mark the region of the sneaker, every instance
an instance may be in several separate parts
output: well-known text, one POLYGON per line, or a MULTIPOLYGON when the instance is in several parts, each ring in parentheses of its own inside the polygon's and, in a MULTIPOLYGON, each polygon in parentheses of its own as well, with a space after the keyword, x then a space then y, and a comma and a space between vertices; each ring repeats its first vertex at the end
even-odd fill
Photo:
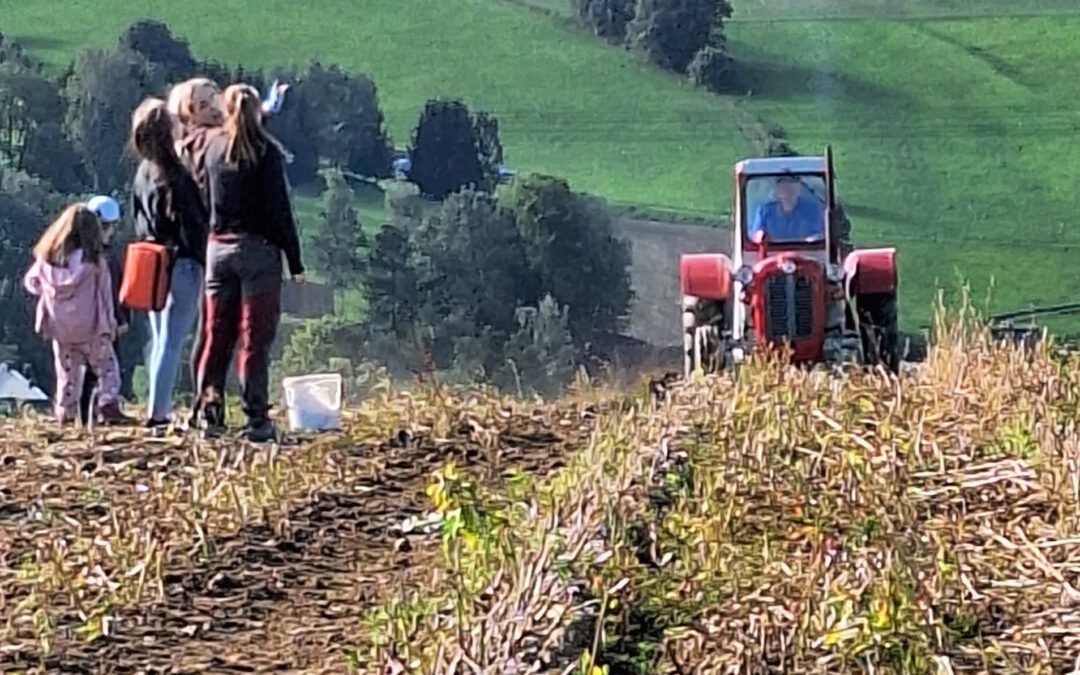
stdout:
POLYGON ((157 438, 166 436, 170 429, 171 425, 171 420, 167 419, 149 419, 144 422, 143 427, 151 437, 157 438))
POLYGON ((125 425, 134 424, 136 420, 133 418, 124 414, 117 401, 101 406, 98 417, 101 424, 108 426, 125 425))
POLYGON ((263 443, 271 441, 275 439, 277 435, 275 425, 268 419, 264 419, 259 421, 249 423, 244 433, 246 440, 252 443, 263 443))

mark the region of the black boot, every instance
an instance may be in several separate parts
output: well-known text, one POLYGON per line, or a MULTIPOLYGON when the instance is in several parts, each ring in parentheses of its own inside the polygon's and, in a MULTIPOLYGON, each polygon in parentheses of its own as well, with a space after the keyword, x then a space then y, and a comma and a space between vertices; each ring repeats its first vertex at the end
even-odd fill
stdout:
POLYGON ((275 426, 271 420, 264 418, 260 420, 253 420, 249 422, 245 430, 245 437, 249 442, 256 443, 265 443, 276 439, 277 433, 275 426))

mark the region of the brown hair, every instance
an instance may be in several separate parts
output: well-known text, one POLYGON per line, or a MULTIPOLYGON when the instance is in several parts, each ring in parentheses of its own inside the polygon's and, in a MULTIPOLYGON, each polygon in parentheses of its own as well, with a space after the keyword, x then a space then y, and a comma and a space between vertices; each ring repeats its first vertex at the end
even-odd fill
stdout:
POLYGON ((101 256, 103 248, 101 228, 97 215, 80 202, 69 206, 51 223, 33 249, 34 256, 55 266, 66 267, 71 253, 78 249, 82 249, 84 262, 97 264, 101 256))
POLYGON ((218 92, 218 86, 213 80, 203 77, 195 77, 174 85, 170 91, 167 102, 167 109, 186 127, 192 125, 195 117, 194 100, 194 91, 200 87, 209 87, 218 92))
POLYGON ((130 144, 133 154, 139 159, 152 163, 160 169, 167 179, 163 196, 166 217, 172 218, 174 214, 171 185, 179 172, 183 170, 173 142, 174 127, 178 122, 167 109, 165 101, 154 97, 146 99, 137 107, 132 116, 130 144))
POLYGON ((243 83, 231 85, 224 90, 223 101, 226 115, 225 128, 226 143, 225 162, 231 165, 256 163, 268 143, 287 157, 287 153, 278 140, 266 131, 262 122, 261 100, 258 91, 253 87, 243 83))

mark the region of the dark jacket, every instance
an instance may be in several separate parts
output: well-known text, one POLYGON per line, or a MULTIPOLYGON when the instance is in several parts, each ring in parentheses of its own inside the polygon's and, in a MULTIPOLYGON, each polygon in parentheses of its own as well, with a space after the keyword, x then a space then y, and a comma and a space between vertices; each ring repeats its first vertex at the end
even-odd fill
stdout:
POLYGON ((170 181, 161 168, 152 162, 142 161, 137 169, 132 188, 132 202, 136 234, 140 239, 156 241, 174 249, 176 258, 189 258, 205 266, 208 215, 200 196, 196 183, 186 170, 180 169, 175 177, 170 181), (165 212, 164 192, 171 185, 173 213, 171 219, 165 212))
POLYGON ((304 273, 299 236, 292 209, 282 153, 274 143, 266 143, 258 161, 252 165, 228 166, 225 161, 226 138, 220 135, 211 141, 205 153, 205 163, 210 211, 210 229, 213 234, 242 233, 260 235, 284 251, 291 276, 304 273))
POLYGON ((130 325, 130 310, 119 302, 119 290, 122 282, 123 268, 123 251, 116 249, 111 243, 104 246, 103 253, 109 267, 113 290, 113 299, 116 319, 118 325, 130 325))

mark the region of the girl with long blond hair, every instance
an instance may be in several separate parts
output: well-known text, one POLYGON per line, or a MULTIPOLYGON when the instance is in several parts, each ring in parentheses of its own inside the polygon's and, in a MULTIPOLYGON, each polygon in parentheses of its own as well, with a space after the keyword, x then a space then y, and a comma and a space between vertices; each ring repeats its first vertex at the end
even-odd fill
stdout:
MULTIPOLYGON (((168 95, 167 108, 179 122, 175 130, 176 154, 187 167, 199 188, 204 204, 208 206, 208 187, 206 181, 205 156, 208 145, 214 137, 224 132, 225 113, 221 101, 221 93, 217 84, 209 78, 195 77, 175 85, 168 95)), ((192 348, 190 365, 192 383, 197 381, 205 331, 205 308, 200 302, 195 340, 192 348)), ((280 109, 289 86, 274 80, 268 99, 260 107, 264 117, 277 113, 280 109)), ((200 402, 196 398, 190 422, 194 422, 199 414, 200 402)))
POLYGON ((202 421, 211 432, 224 428, 224 390, 227 372, 237 338, 241 344, 237 370, 242 388, 243 410, 247 419, 246 437, 255 443, 272 439, 276 433, 269 417, 268 385, 269 352, 279 324, 282 283, 282 256, 283 252, 293 279, 303 283, 304 265, 285 172, 285 154, 280 144, 264 129, 259 93, 249 85, 238 84, 227 87, 223 96, 226 118, 222 133, 211 140, 204 155, 210 212, 210 233, 207 258, 204 335, 198 378, 202 421))
POLYGON ((195 325, 200 311, 205 261, 208 214, 195 181, 177 155, 173 142, 179 122, 167 109, 165 101, 149 97, 134 111, 131 128, 131 148, 139 163, 132 186, 132 202, 136 233, 140 239, 158 242, 170 249, 172 262, 169 289, 165 306, 160 312, 149 312, 151 343, 147 365, 149 384, 146 427, 157 430, 167 427, 171 420, 173 393, 178 375, 183 344, 195 325))
POLYGON ((91 368, 98 379, 97 420, 105 425, 131 422, 120 409, 121 378, 113 344, 118 327, 115 312, 111 274, 104 253, 99 217, 82 203, 68 206, 47 229, 33 249, 34 261, 24 278, 25 289, 38 298, 35 321, 35 333, 52 343, 56 378, 54 413, 59 424, 74 423, 78 416, 84 366, 91 368))
POLYGON ((170 91, 167 101, 167 108, 179 122, 179 126, 176 130, 175 143, 176 153, 188 166, 200 187, 205 189, 203 160, 206 147, 209 142, 216 134, 221 133, 225 117, 220 98, 220 90, 215 82, 207 78, 198 77, 189 79, 174 86, 170 91))

